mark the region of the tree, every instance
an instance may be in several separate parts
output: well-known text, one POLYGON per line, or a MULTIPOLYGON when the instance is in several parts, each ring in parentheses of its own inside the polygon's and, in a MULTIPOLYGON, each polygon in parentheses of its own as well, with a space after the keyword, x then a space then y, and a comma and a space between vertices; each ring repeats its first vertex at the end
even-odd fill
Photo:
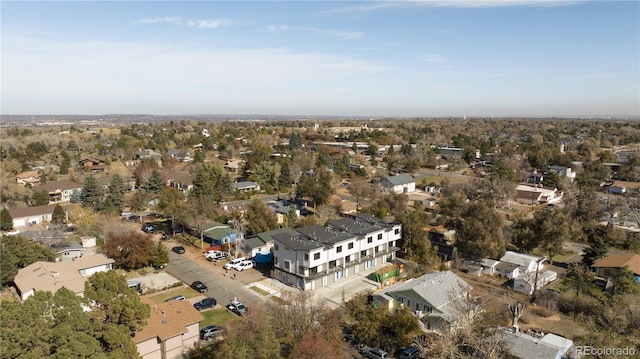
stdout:
POLYGON ((38 261, 54 261, 58 254, 49 247, 34 241, 31 241, 19 235, 17 236, 7 236, 0 238, 0 247, 2 250, 0 253, 2 261, 0 263, 2 271, 0 271, 1 285, 3 286, 13 281, 18 270, 38 261))
POLYGON ((248 230, 249 234, 257 234, 278 228, 277 218, 274 212, 270 211, 267 207, 265 203, 255 198, 248 207, 244 217, 248 224, 248 230))
POLYGON ((548 254, 549 261, 552 265, 554 256, 562 252, 564 242, 571 239, 573 233, 571 220, 565 211, 555 209, 539 211, 534 214, 534 231, 540 239, 539 247, 548 254))
POLYGON ((203 200, 203 203, 212 202, 219 203, 223 195, 231 193, 231 180, 228 175, 224 173, 220 167, 207 164, 205 164, 199 168, 193 181, 193 188, 191 194, 195 198, 203 200))
POLYGON ((306 197, 311 198, 315 205, 319 205, 326 204, 330 196, 334 191, 332 183, 332 173, 325 167, 321 167, 316 169, 312 175, 303 175, 296 187, 296 196, 301 197, 306 197))
POLYGON ((515 246, 519 251, 524 252, 529 252, 536 248, 539 244, 539 238, 534 228, 534 223, 533 219, 529 218, 521 218, 517 219, 511 227, 511 244, 515 246))
POLYGON ((67 216, 66 218, 66 213, 60 204, 56 204, 53 211, 51 223, 57 225, 64 225, 66 222, 67 216))
POLYGON ((35 206, 43 206, 48 204, 49 202, 49 194, 47 190, 42 190, 44 191, 37 191, 33 193, 32 198, 32 205, 35 206))
POLYGON ((13 225, 13 219, 7 208, 3 208, 0 212, 0 231, 9 231, 13 230, 14 226, 13 225))
POLYGON ((590 244, 586 249, 585 247, 582 261, 587 267, 591 267, 596 260, 600 258, 604 258, 608 252, 608 248, 604 240, 604 229, 600 227, 596 227, 588 230, 584 230, 588 232, 588 240, 590 244))
POLYGON ((356 202, 359 209, 362 199, 367 198, 373 194, 373 187, 370 183, 366 182, 352 182, 347 186, 347 190, 354 196, 356 197, 356 202))
POLYGON ((289 163, 288 161, 284 161, 282 165, 280 170, 280 174, 278 178, 278 185, 279 191, 283 191, 282 190, 290 187, 292 183, 291 178, 291 174, 290 170, 289 163))
POLYGON ((94 273, 85 284, 84 296, 89 304, 91 302, 92 309, 89 313, 91 320, 93 335, 101 342, 103 349, 110 357, 123 358, 140 358, 131 334, 144 326, 150 314, 150 307, 141 301, 139 296, 135 289, 129 287, 125 278, 114 271, 94 273))
POLYGON ((594 273, 590 271, 587 267, 577 263, 571 263, 563 281, 565 285, 576 290, 576 297, 578 297, 580 293, 588 293, 590 288, 594 287, 593 282, 595 277, 594 273))
POLYGON ((158 210, 168 216, 172 216, 176 222, 181 222, 185 220, 190 210, 187 202, 185 202, 185 197, 181 190, 171 187, 167 187, 159 194, 157 206, 158 210))
POLYGON ((107 238, 104 247, 105 254, 114 260, 116 265, 121 268, 128 269, 137 269, 149 264, 153 255, 157 250, 150 236, 139 231, 131 231, 127 233, 110 234, 107 238))
POLYGON ((203 149, 199 149, 194 152, 193 162, 196 163, 204 163, 205 158, 205 154, 203 149))
POLYGON ((108 196, 115 207, 122 210, 124 203, 124 198, 126 190, 125 180, 118 174, 114 174, 112 178, 108 187, 108 196))
POLYGON ((166 186, 165 185, 162 175, 159 170, 155 169, 153 169, 151 174, 146 183, 145 187, 148 192, 156 194, 160 193, 166 186))
POLYGON ((504 220, 502 216, 486 204, 478 202, 469 202, 464 207, 460 216, 452 219, 448 225, 456 230, 456 245, 459 251, 463 255, 484 258, 497 258, 505 251, 505 240, 503 232, 504 220))
POLYGON ((427 261, 431 246, 428 237, 428 233, 423 229, 429 225, 429 218, 426 213, 420 209, 402 213, 397 219, 402 223, 402 233, 401 246, 410 258, 416 258, 416 261, 423 264, 427 261))
POLYGON ((612 278, 613 285, 613 289, 612 293, 615 295, 634 294, 640 293, 640 285, 636 281, 634 273, 626 266, 618 270, 612 278))
POLYGON ((91 207, 96 211, 100 209, 101 204, 103 195, 102 190, 95 177, 91 174, 85 178, 81 192, 81 196, 80 200, 82 205, 85 207, 91 207))
POLYGON ((154 268, 158 268, 168 263, 169 261, 169 252, 162 242, 159 240, 155 251, 151 257, 149 262, 154 268))

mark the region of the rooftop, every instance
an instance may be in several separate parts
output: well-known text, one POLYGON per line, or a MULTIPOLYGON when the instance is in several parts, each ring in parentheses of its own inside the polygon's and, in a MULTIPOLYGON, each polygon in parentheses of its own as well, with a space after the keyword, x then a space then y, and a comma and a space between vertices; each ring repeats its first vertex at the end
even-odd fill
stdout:
POLYGON ((151 308, 150 316, 147 320, 146 326, 141 330, 136 332, 133 339, 136 344, 154 338, 158 338, 162 341, 186 333, 188 326, 203 320, 204 318, 193 306, 189 301, 173 301, 156 304, 146 297, 141 297, 142 302, 148 304, 151 308))
POLYGON ((636 275, 640 275, 640 255, 631 253, 616 253, 614 254, 610 254, 603 258, 597 259, 592 266, 594 268, 622 268, 626 266, 630 270, 636 275))

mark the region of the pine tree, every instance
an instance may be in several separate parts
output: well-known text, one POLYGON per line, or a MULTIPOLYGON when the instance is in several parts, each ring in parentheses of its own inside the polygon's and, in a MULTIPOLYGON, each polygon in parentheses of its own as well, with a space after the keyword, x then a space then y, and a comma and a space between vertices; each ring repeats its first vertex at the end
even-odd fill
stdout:
POLYGON ((0 213, 0 230, 3 231, 9 231, 13 230, 13 219, 10 213, 9 213, 8 209, 4 208, 0 213))
POLYGON ((148 192, 159 194, 165 187, 164 181, 160 172, 156 169, 154 169, 151 174, 145 186, 148 192))
POLYGON ((121 209, 124 204, 124 197, 126 190, 124 179, 120 175, 114 174, 108 188, 108 195, 111 201, 116 208, 121 209))
POLYGON ((70 164, 68 160, 63 160, 61 163, 59 170, 59 174, 64 175, 68 174, 69 172, 69 166, 70 164))
POLYGON ((90 207, 95 210, 99 210, 102 200, 102 190, 95 177, 91 173, 84 181, 81 193, 80 200, 81 204, 86 207, 90 207))
POLYGON ((54 208, 51 222, 54 224, 64 224, 66 221, 66 213, 62 207, 58 203, 54 208))

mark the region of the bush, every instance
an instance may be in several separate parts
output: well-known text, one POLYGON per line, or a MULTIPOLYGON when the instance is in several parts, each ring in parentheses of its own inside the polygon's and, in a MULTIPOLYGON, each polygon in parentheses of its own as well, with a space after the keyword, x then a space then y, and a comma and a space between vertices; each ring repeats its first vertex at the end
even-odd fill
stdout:
POLYGON ((563 313, 572 315, 583 314, 586 316, 593 316, 599 314, 602 308, 602 303, 598 300, 594 298, 582 296, 583 297, 577 297, 570 295, 562 295, 558 301, 558 310, 563 313))

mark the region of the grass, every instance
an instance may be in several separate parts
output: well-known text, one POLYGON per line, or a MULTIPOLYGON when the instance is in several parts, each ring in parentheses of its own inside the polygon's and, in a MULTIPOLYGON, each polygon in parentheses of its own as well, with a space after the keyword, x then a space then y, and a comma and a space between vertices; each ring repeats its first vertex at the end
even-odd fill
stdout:
POLYGON ((204 316, 204 320, 200 322, 200 328, 210 325, 231 326, 241 321, 241 318, 235 314, 227 310, 223 307, 208 310, 200 312, 204 316))
POLYGON ((262 295, 262 296, 266 296, 266 295, 270 294, 270 293, 262 289, 255 286, 252 286, 248 289, 250 289, 262 295))
POLYGON ((178 288, 149 297, 155 303, 161 303, 165 300, 171 297, 179 295, 184 295, 188 299, 200 295, 190 288, 182 287, 178 288))
MULTIPOLYGON (((568 251, 563 253, 558 254, 553 257, 553 262, 564 263, 576 254, 575 252, 568 251)), ((538 248, 536 248, 530 253, 537 255, 546 257, 549 255, 548 254, 538 248)))

